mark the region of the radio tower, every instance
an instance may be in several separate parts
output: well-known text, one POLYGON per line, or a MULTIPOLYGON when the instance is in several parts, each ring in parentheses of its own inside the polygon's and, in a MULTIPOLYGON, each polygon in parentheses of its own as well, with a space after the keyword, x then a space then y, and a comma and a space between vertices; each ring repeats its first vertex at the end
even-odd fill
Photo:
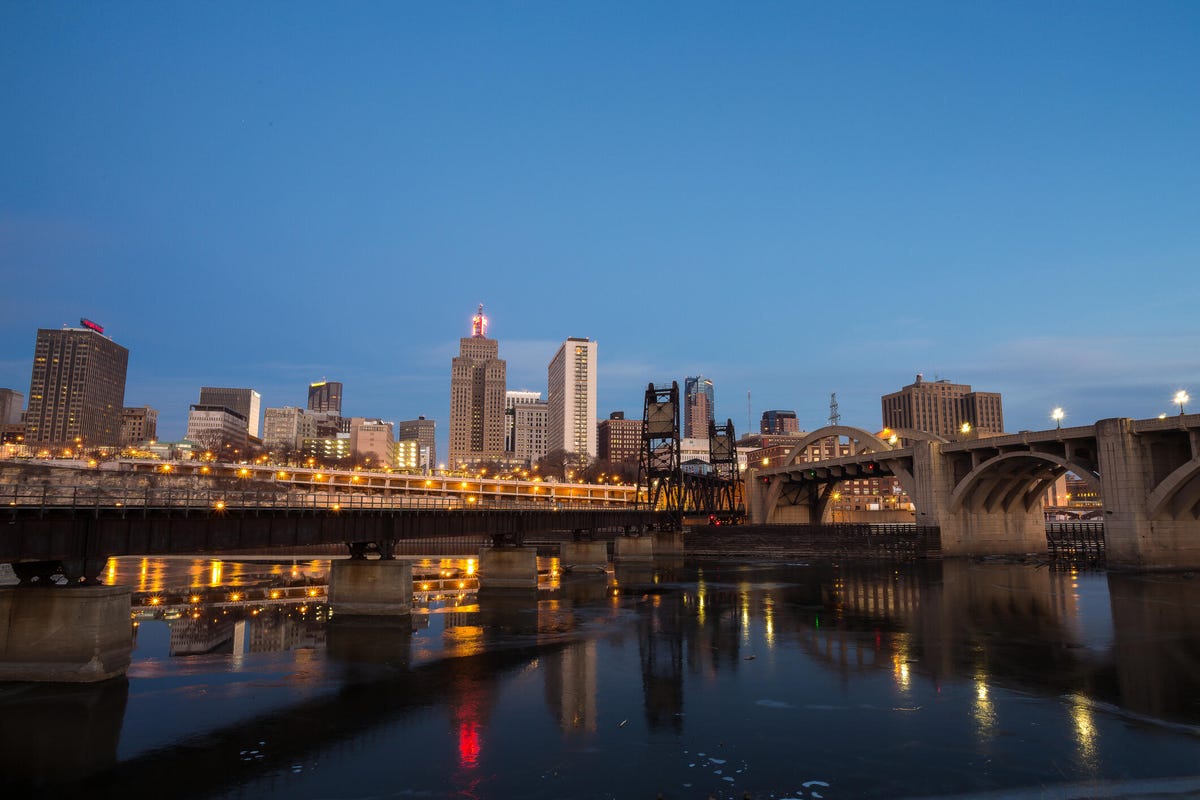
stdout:
POLYGON ((836 392, 831 394, 830 405, 829 404, 830 412, 828 420, 831 425, 835 426, 840 424, 840 415, 836 392))

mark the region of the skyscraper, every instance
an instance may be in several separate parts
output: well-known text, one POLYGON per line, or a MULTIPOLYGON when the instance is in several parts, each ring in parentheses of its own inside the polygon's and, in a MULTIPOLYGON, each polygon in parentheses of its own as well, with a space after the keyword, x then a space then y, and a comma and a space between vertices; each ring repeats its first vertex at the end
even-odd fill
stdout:
POLYGON ((318 382, 311 383, 308 390, 308 402, 307 407, 308 411, 331 412, 340 415, 342 410, 342 398, 343 384, 339 382, 330 382, 323 379, 318 382))
POLYGON ((973 431, 985 433, 1003 433, 1003 418, 1001 394, 992 392, 973 392, 970 385, 953 384, 943 379, 927 383, 919 373, 913 384, 903 387, 900 391, 881 397, 884 428, 907 428, 926 432, 949 438, 959 435, 963 423, 968 423, 973 431))
POLYGON ((571 337, 564 342, 551 361, 548 368, 547 453, 559 450, 592 458, 597 456, 597 343, 588 339, 571 337))
POLYGON ((688 438, 709 438, 709 424, 714 421, 714 389, 712 380, 699 376, 685 378, 683 403, 684 429, 683 437, 688 438))
POLYGON ((121 437, 128 350, 104 335, 101 327, 85 320, 83 328, 39 329, 37 334, 26 418, 26 444, 72 447, 78 440, 87 447, 118 446, 121 437))
POLYGON ((506 362, 498 358, 498 340, 486 338, 487 321, 481 304, 472 320, 472 336, 460 339, 460 354, 452 360, 450 417, 449 424, 449 457, 451 466, 456 468, 487 460, 504 459, 506 362))
POLYGON ((212 406, 223 406, 236 412, 246 419, 247 431, 250 437, 258 438, 260 429, 260 418, 261 396, 256 390, 246 388, 202 387, 200 392, 199 405, 212 406))

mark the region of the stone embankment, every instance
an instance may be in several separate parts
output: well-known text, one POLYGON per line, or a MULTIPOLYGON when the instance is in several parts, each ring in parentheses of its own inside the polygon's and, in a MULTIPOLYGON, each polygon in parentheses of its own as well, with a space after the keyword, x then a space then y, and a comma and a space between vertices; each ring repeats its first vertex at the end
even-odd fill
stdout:
POLYGON ((763 559, 834 556, 881 557, 938 557, 940 553, 934 529, 919 529, 912 526, 894 525, 840 524, 814 526, 762 525, 698 526, 686 532, 684 539, 686 554, 699 556, 759 558, 763 559))
POLYGON ((186 475, 140 472, 103 468, 92 468, 79 464, 68 465, 6 461, 0 461, 0 504, 7 495, 10 499, 15 491, 28 498, 42 491, 57 497, 78 489, 79 497, 120 499, 151 490, 175 490, 200 494, 211 491, 266 492, 274 493, 278 490, 272 483, 198 475, 186 475))

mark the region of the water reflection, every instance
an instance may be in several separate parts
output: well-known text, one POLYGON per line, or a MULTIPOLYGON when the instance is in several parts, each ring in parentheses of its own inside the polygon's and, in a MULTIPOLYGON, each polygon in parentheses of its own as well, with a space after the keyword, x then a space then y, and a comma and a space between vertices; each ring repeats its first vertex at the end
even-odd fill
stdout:
MULTIPOLYGON (((270 742, 270 754, 240 774, 244 796, 333 793, 309 776, 307 764, 362 764, 338 749, 344 741, 391 767, 396 746, 407 748, 405 787, 435 795, 554 797, 604 790, 610 795, 636 796, 664 790, 650 778, 693 788, 682 796, 801 793, 786 781, 808 763, 806 777, 833 784, 825 797, 943 792, 1189 770, 1199 755, 1194 734, 1200 721, 1200 582, 1183 577, 1054 573, 1018 564, 949 561, 895 564, 836 561, 784 565, 680 561, 614 566, 612 572, 562 576, 554 560, 539 560, 540 591, 478 596, 473 559, 430 559, 414 563, 414 616, 373 622, 341 619, 324 603, 329 561, 249 562, 201 559, 117 559, 106 568, 106 580, 135 584, 135 623, 170 627, 162 646, 171 657, 154 661, 148 641, 138 643, 129 706, 164 701, 179 747, 113 764, 126 695, 68 701, 94 745, 70 775, 102 772, 130 791, 147 791, 166 768, 205 776, 198 794, 228 792, 228 760, 243 757, 246 741, 270 742), (243 670, 258 692, 276 680, 307 692, 262 712, 244 711, 218 686, 243 670), (203 702, 186 693, 152 699, 137 694, 143 680, 199 681, 182 663, 209 670, 203 702), (613 770, 614 761, 645 751, 645 769, 613 770), (202 731, 214 753, 202 755, 182 744, 202 731), (530 764, 556 764, 552 787, 545 773, 530 773, 530 764), (202 712, 226 702, 213 720, 202 712)), ((18 730, 54 706, 51 694, 0 698, 7 730, 18 730)), ((11 768, 46 781, 53 760, 24 755, 11 768)), ((393 783, 368 771, 354 774, 365 794, 395 791, 393 783)), ((49 747, 35 732, 25 749, 49 747)))

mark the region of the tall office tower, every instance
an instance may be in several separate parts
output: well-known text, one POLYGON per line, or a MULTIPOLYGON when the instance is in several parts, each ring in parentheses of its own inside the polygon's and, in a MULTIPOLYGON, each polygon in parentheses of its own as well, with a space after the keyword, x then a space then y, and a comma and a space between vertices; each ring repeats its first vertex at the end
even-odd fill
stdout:
POLYGON ((258 438, 260 429, 260 417, 261 395, 253 389, 244 388, 202 387, 198 405, 213 406, 223 406, 236 412, 246 419, 247 427, 247 432, 251 437, 258 438))
POLYGON ((612 412, 608 419, 600 421, 598 425, 598 457, 603 460, 615 463, 638 464, 641 452, 643 419, 626 419, 624 412, 612 412))
POLYGON ((958 436, 964 423, 968 423, 974 431, 981 433, 1003 433, 1003 418, 1001 394, 992 392, 972 392, 970 385, 952 384, 947 380, 925 381, 919 373, 914 383, 904 387, 899 391, 882 397, 883 426, 887 428, 907 428, 931 433, 948 438, 958 436))
POLYGON ((512 460, 515 464, 532 466, 547 454, 547 428, 548 406, 544 402, 517 403, 513 409, 513 449, 511 453, 512 460))
POLYGON ((449 459, 453 469, 484 461, 504 459, 506 362, 498 358, 498 341, 485 337, 488 323, 481 303, 477 313, 472 319, 472 337, 460 339, 460 354, 452 360, 450 417, 449 424, 449 459))
POLYGON ((77 439, 87 447, 117 446, 120 440, 126 375, 129 351, 104 335, 101 327, 84 319, 82 328, 38 329, 27 409, 25 438, 28 445, 74 446, 77 439))
POLYGON ((597 343, 585 338, 569 337, 558 350, 548 367, 548 380, 547 453, 559 450, 592 458, 597 455, 597 343))
POLYGON ((267 408, 264 413, 263 444, 270 449, 299 450, 304 438, 316 438, 316 424, 298 407, 283 407, 279 408, 267 408), (305 421, 311 423, 306 426, 305 421))
POLYGON ((331 382, 323 380, 310 384, 308 391, 308 402, 307 407, 308 411, 331 412, 340 415, 342 408, 342 400, 343 384, 339 382, 331 382))
POLYGON ((20 423, 24 407, 25 395, 12 389, 0 388, 0 425, 20 423))
POLYGON ((141 407, 127 407, 123 409, 122 424, 121 445, 126 446, 156 440, 157 436, 157 423, 158 411, 148 406, 141 407))
POLYGON ((769 410, 763 412, 760 421, 760 433, 771 435, 791 435, 799 432, 799 425, 796 413, 792 410, 769 410))
POLYGON ((702 376, 685 378, 683 404, 684 426, 684 438, 700 438, 707 439, 709 434, 709 424, 714 421, 714 389, 712 381, 702 376))
POLYGON ((413 441, 417 443, 418 460, 416 466, 423 469, 433 469, 437 467, 436 432, 436 422, 419 415, 418 419, 399 422, 397 428, 397 441, 413 441))
POLYGON ((505 394, 505 451, 511 453, 515 452, 515 407, 524 404, 542 403, 541 392, 522 390, 508 390, 505 394))

